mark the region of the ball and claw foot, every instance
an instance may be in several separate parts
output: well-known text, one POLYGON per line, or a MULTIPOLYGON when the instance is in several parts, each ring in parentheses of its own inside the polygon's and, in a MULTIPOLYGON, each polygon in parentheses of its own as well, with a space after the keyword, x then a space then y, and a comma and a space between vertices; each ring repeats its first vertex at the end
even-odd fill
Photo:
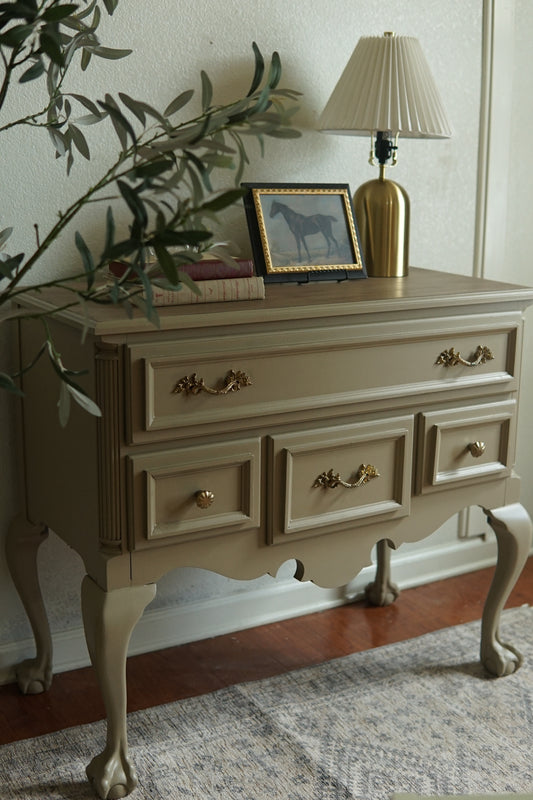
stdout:
POLYGON ((523 655, 511 645, 507 643, 502 643, 498 638, 494 641, 486 646, 482 645, 481 652, 481 661, 486 670, 492 675, 496 677, 503 677, 512 674, 519 669, 523 662, 523 655))
POLYGON ((398 597, 400 593, 398 586, 390 581, 382 582, 377 580, 365 586, 365 596, 370 603, 375 606, 382 607, 393 604, 398 597))
POLYGON ((20 691, 24 694, 39 694, 49 689, 52 682, 52 670, 50 666, 44 666, 39 663, 37 659, 28 659, 23 661, 17 666, 16 673, 16 678, 20 691))
POLYGON ((107 749, 92 760, 86 769, 86 773, 93 788, 102 800, 116 800, 127 796, 137 787, 138 783, 136 772, 127 755, 123 752, 114 752, 108 753, 107 749))

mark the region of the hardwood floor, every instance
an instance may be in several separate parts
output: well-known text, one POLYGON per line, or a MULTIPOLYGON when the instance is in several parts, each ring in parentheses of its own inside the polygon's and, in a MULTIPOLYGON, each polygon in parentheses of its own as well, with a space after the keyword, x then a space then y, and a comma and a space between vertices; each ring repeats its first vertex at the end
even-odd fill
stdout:
MULTIPOLYGON (((384 608, 376 608, 360 602, 338 608, 130 658, 128 662, 128 709, 132 711, 212 691, 231 684, 258 679, 356 652, 417 636, 434 630, 481 618, 484 601, 492 575, 492 568, 403 591, 394 605, 384 608)), ((55 675, 51 689, 42 695, 22 696, 15 684, 0 687, 0 744, 36 736, 75 725, 91 722, 104 717, 104 710, 92 667, 55 675)), ((528 562, 508 602, 507 607, 533 603, 533 556, 528 562)))

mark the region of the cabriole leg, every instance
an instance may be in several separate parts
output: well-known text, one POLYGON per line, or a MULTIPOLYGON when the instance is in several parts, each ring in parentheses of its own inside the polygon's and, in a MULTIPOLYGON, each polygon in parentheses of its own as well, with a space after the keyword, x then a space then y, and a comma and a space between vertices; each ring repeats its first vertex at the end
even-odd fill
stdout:
POLYGON ((12 578, 23 604, 32 628, 36 646, 36 657, 21 662, 16 669, 17 682, 21 691, 25 694, 38 694, 48 689, 52 681, 52 643, 49 625, 38 578, 37 553, 40 546, 48 537, 47 527, 31 524, 25 517, 19 516, 14 519, 8 531, 6 543, 6 559, 12 578))
POLYGON ((113 800, 127 796, 137 785, 137 777, 128 755, 126 719, 126 660, 128 643, 133 629, 149 602, 155 597, 156 584, 123 588, 108 592, 104 591, 87 575, 82 582, 82 608, 86 639, 92 663, 96 670, 107 714, 107 735, 105 750, 93 759, 87 768, 87 774, 100 798, 113 800))
POLYGON ((531 519, 523 507, 519 503, 493 510, 485 510, 488 521, 496 535, 498 546, 498 560, 483 612, 481 639, 481 661, 489 673, 499 677, 510 674, 519 668, 522 662, 522 655, 511 645, 500 640, 499 625, 501 612, 509 595, 517 580, 528 556, 531 545, 532 527, 531 519))
POLYGON ((396 600, 400 593, 398 587, 391 580, 391 558, 390 547, 387 540, 381 540, 376 544, 377 554, 377 564, 375 578, 374 582, 368 584, 365 589, 365 594, 370 603, 376 606, 386 606, 391 604, 396 600))

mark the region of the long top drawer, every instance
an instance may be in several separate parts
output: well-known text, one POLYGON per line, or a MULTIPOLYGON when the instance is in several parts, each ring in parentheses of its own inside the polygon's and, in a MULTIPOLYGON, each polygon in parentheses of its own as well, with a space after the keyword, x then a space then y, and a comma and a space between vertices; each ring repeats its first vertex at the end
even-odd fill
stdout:
POLYGON ((265 418, 295 412, 326 409, 340 413, 359 404, 461 389, 474 395, 480 387, 513 388, 518 377, 517 340, 520 330, 516 315, 500 315, 442 319, 302 329, 290 333, 243 331, 238 335, 199 338, 192 341, 133 342, 128 348, 128 440, 132 443, 188 435, 199 425, 224 430, 252 427, 265 418))

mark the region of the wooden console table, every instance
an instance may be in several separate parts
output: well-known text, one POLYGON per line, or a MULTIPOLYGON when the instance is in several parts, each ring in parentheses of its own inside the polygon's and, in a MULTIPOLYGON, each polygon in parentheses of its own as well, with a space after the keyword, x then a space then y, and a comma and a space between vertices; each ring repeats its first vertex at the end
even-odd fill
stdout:
MULTIPOLYGON (((75 407, 66 430, 59 427, 57 416, 58 380, 44 358, 24 376, 23 428, 27 498, 26 515, 13 523, 8 542, 8 562, 35 632, 37 657, 20 665, 18 679, 23 692, 43 691, 51 682, 51 639, 37 579, 36 554, 49 526, 82 556, 87 572, 81 591, 86 639, 104 697, 108 719, 107 746, 86 769, 101 799, 125 796, 137 785, 127 751, 125 658, 130 635, 163 574, 179 566, 199 566, 240 580, 276 572, 286 559, 296 559, 296 577, 325 586, 342 586, 370 562, 371 547, 381 541, 380 551, 426 537, 462 507, 482 505, 498 539, 498 561, 482 619, 481 661, 493 675, 509 675, 520 663, 519 653, 499 639, 499 614, 530 550, 531 521, 519 502, 519 479, 513 472, 524 308, 533 301, 533 289, 413 268, 409 277, 325 284, 268 286, 266 300, 162 308, 158 330, 140 316, 130 319, 118 308, 93 307, 90 321, 75 309, 60 313, 53 324, 53 335, 67 367, 87 369, 86 386, 104 413, 100 421, 75 407), (88 323, 88 334, 82 346, 80 332, 88 323)), ((21 364, 30 363, 42 341, 42 325, 35 320, 20 326, 21 364)), ((32 296, 23 302, 34 312, 62 302, 59 292, 32 296)), ((389 593, 387 570, 382 559, 373 594, 385 602, 389 593)))

